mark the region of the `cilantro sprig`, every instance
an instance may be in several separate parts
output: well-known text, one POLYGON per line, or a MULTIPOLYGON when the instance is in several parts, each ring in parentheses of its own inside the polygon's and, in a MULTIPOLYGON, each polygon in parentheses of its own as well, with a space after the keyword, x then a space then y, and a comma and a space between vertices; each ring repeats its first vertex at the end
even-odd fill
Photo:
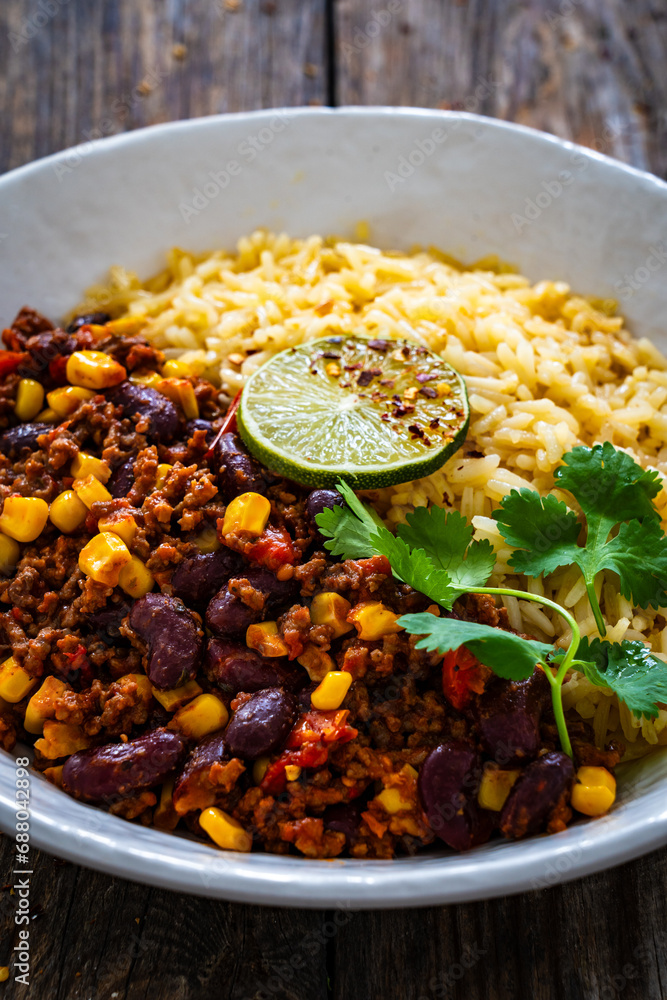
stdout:
MULTIPOLYGON (((635 715, 656 716, 659 704, 667 701, 667 665, 649 653, 642 642, 582 641, 577 622, 567 609, 544 597, 513 589, 485 586, 494 568, 495 556, 490 542, 473 540, 472 529, 458 512, 436 508, 416 507, 394 536, 370 507, 363 503, 345 483, 337 486, 347 505, 324 510, 316 519, 328 550, 348 560, 383 554, 390 563, 393 575, 448 611, 463 593, 509 595, 550 607, 565 619, 572 635, 567 651, 494 627, 426 613, 405 615, 398 620, 408 633, 420 636, 417 647, 444 654, 465 645, 478 659, 500 677, 523 681, 541 664, 551 688, 554 712, 563 751, 573 755, 562 703, 562 684, 573 666, 595 684, 613 690, 635 715)), ((587 519, 587 545, 579 545, 581 526, 575 514, 553 495, 542 498, 528 489, 508 495, 495 515, 506 540, 517 548, 512 563, 517 571, 536 576, 570 564, 578 564, 594 597, 594 578, 600 568, 614 568, 620 575, 622 592, 639 604, 642 599, 660 601, 667 573, 663 577, 662 558, 667 559, 667 547, 652 500, 660 488, 656 473, 645 473, 629 457, 608 443, 591 449, 578 448, 566 455, 557 481, 576 498, 587 519), (594 470, 602 473, 600 484, 590 482, 594 470), (654 560, 638 574, 642 557, 654 560), (619 532, 610 540, 610 532, 620 524, 619 532)))

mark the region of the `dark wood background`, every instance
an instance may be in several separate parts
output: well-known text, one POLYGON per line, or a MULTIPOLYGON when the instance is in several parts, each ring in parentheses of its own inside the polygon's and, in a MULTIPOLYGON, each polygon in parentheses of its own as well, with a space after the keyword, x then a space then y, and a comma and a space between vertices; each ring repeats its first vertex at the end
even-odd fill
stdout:
MULTIPOLYGON (((529 124, 575 140, 665 177, 667 173, 667 0, 0 0, 0 171, 93 138, 169 119, 281 105, 376 104, 461 108, 529 124)), ((36 852, 32 889, 32 976, 29 988, 10 980, 0 986, 6 1000, 250 1000, 439 1000, 617 1000, 667 999, 667 849, 604 874, 522 896, 464 906, 339 915, 337 928, 328 912, 271 909, 208 901, 140 886, 91 872, 36 852)), ((8 964, 16 939, 13 896, 5 885, 0 895, 0 965, 8 964)), ((13 846, 5 837, 0 849, 0 880, 10 882, 13 846)))

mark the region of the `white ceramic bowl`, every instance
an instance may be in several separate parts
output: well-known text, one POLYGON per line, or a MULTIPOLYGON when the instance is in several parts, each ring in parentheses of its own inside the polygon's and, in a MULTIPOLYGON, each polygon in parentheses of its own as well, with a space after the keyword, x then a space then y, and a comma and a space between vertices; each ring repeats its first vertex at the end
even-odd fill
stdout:
MULTIPOLYGON (((368 221, 373 244, 397 248, 434 244, 465 260, 496 252, 532 278, 563 279, 581 292, 620 299, 633 331, 667 348, 667 298, 665 229, 667 184, 587 150, 525 128, 466 114, 396 109, 315 110, 257 112, 168 124, 93 143, 41 160, 0 178, 0 323, 5 326, 24 303, 56 319, 75 305, 87 285, 105 276, 110 265, 121 263, 145 275, 160 267, 165 249, 177 244, 196 251, 230 246, 258 225, 303 236, 313 233, 353 235, 356 222, 368 221)), ((615 810, 603 819, 576 824, 561 834, 518 842, 496 842, 464 855, 433 853, 387 862, 313 861, 295 857, 229 854, 188 839, 142 828, 70 799, 36 774, 31 781, 31 844, 85 865, 144 882, 203 895, 253 902, 306 906, 383 907, 448 903, 541 888, 625 861, 667 842, 667 759, 662 752, 626 770, 615 810)), ((8 833, 14 829, 15 766, 10 754, 0 755, 0 827, 8 833)))

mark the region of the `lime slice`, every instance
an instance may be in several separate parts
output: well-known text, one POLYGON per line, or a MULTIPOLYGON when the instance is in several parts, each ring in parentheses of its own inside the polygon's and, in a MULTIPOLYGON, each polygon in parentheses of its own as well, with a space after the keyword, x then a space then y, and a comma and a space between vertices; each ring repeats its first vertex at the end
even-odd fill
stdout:
POLYGON ((355 489, 378 488, 416 479, 436 471, 463 442, 468 428, 469 410, 465 385, 460 375, 435 354, 413 341, 334 336, 302 344, 274 356, 253 374, 244 387, 237 416, 240 434, 250 451, 270 470, 307 486, 332 486, 342 479, 355 489))

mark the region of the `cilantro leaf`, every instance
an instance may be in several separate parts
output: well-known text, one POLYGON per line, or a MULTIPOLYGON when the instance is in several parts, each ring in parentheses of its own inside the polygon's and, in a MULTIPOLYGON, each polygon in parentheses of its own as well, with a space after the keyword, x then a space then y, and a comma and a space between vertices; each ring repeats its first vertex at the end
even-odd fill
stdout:
POLYGON ((602 553, 605 568, 611 569, 618 573, 622 595, 643 608, 651 606, 660 607, 667 604, 667 540, 659 523, 653 520, 634 521, 621 525, 618 534, 607 542, 602 553))
POLYGON ((404 615, 397 621, 408 633, 422 636, 416 647, 443 654, 464 645, 484 664, 500 677, 513 680, 522 680, 531 676, 538 662, 544 662, 547 656, 553 652, 553 646, 533 640, 527 640, 511 632, 478 623, 449 618, 438 618, 428 613, 404 615))
POLYGON ((375 551, 386 556, 391 564, 394 575, 399 579, 413 588, 449 610, 461 592, 458 587, 453 586, 451 577, 445 570, 437 568, 427 553, 421 549, 412 550, 404 539, 394 536, 384 527, 373 536, 372 541, 375 551))
POLYGON ((327 508, 317 514, 315 520, 322 535, 326 537, 325 546, 333 555, 340 556, 344 559, 356 559, 368 557, 377 554, 371 543, 371 537, 384 525, 376 512, 361 502, 353 491, 343 482, 337 488, 347 503, 346 507, 338 506, 327 508))
POLYGON ((658 472, 644 470, 626 453, 618 450, 609 442, 591 447, 577 447, 562 457, 564 465, 556 470, 554 477, 557 486, 572 493, 581 507, 590 525, 591 519, 600 519, 609 524, 609 530, 616 524, 633 519, 658 518, 652 499, 660 492, 662 486, 658 472))
POLYGON ((625 640, 619 644, 597 639, 589 640, 585 637, 581 642, 574 666, 596 685, 610 688, 636 716, 656 717, 658 713, 658 704, 667 703, 667 664, 655 657, 642 642, 625 640))
POLYGON ((423 550, 436 566, 448 573, 452 581, 463 592, 466 588, 485 585, 493 570, 496 561, 493 548, 488 540, 472 541, 473 529, 460 513, 435 506, 430 508, 420 506, 407 515, 407 524, 398 524, 397 533, 411 548, 423 550))
POLYGON ((576 562, 582 550, 577 543, 581 528, 575 513, 567 508, 566 504, 550 494, 543 498, 533 490, 525 488, 519 491, 513 490, 502 502, 493 515, 505 540, 517 550, 508 561, 518 572, 533 576, 550 573, 562 566, 576 562))

